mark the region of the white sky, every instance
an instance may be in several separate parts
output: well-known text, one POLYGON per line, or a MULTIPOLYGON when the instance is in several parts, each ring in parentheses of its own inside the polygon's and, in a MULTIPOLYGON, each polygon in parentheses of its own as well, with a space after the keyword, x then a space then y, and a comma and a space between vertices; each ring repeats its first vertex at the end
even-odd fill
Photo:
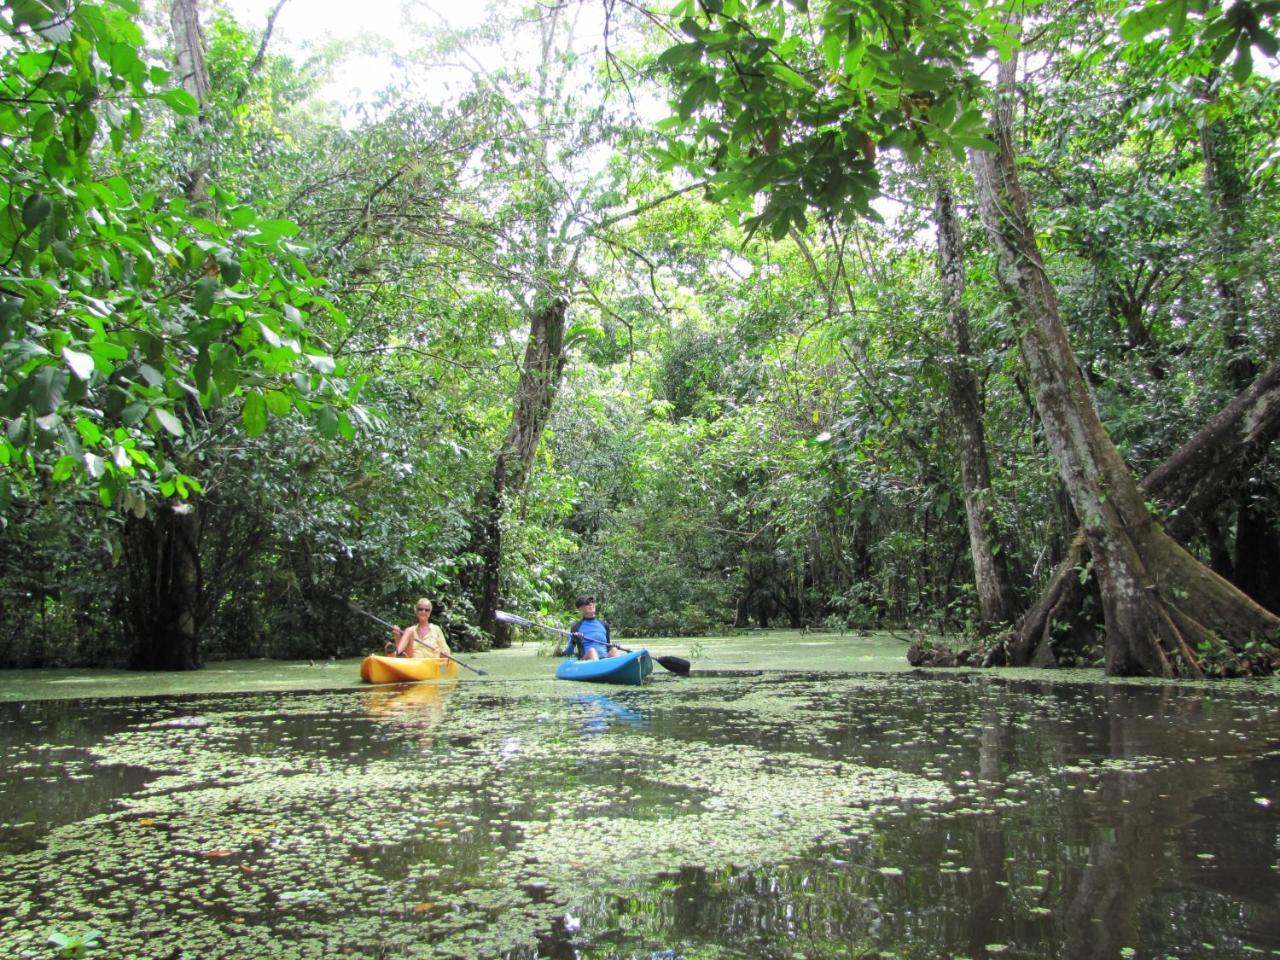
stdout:
MULTIPOLYGON (((269 49, 299 59, 335 40, 358 45, 338 67, 333 82, 326 86, 320 96, 345 104, 371 97, 395 78, 394 53, 406 53, 419 42, 420 30, 445 25, 459 30, 483 24, 488 0, 304 0, 287 0, 276 20, 269 49)), ((242 26, 255 31, 262 30, 277 0, 225 0, 228 8, 242 26)))

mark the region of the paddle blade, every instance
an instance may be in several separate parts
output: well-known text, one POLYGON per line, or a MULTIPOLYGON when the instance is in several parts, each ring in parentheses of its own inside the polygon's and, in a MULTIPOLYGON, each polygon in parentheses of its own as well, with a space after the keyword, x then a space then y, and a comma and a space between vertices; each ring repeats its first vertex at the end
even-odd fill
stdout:
POLYGON ((688 676, 691 668, 691 664, 689 660, 674 656, 659 656, 654 658, 656 662, 667 670, 681 676, 688 676))
POLYGON ((522 626, 534 627, 539 625, 531 621, 517 615, 500 610, 495 611, 496 621, 522 626))

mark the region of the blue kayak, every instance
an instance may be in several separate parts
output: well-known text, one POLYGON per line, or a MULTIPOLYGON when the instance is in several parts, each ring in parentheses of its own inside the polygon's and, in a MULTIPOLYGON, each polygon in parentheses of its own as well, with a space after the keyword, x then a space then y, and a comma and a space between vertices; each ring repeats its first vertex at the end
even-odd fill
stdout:
POLYGON ((555 677, 559 679, 629 685, 639 685, 653 670, 652 661, 646 649, 639 649, 616 657, 585 661, 570 657, 562 661, 556 671, 555 677))

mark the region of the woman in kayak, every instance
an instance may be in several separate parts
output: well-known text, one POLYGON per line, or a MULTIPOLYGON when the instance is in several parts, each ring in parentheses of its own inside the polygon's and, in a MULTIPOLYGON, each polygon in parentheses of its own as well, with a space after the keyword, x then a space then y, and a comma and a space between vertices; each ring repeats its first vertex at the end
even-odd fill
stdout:
POLYGON ((395 656, 426 659, 450 654, 451 652, 443 632, 439 626, 431 623, 432 601, 421 597, 416 604, 417 624, 403 630, 398 627, 392 627, 392 643, 387 646, 393 650, 395 656))

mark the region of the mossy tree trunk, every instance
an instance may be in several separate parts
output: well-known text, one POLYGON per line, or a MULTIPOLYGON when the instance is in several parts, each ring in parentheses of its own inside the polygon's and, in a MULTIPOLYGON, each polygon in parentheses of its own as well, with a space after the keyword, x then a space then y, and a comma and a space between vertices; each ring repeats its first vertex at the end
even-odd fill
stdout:
POLYGON ((546 303, 531 316, 528 341, 516 395, 513 417, 486 486, 477 499, 477 509, 472 522, 471 549, 479 561, 471 568, 468 587, 482 629, 491 635, 496 647, 510 646, 509 631, 505 625, 495 621, 494 612, 501 604, 501 590, 504 519, 510 500, 522 493, 530 473, 537 450, 550 418, 565 366, 564 337, 568 304, 565 299, 557 298, 546 303))
MULTIPOLYGON (((1223 503, 1232 501, 1244 477, 1250 475, 1280 432, 1280 362, 1265 370, 1247 389, 1231 401, 1175 453, 1141 482, 1144 495, 1160 503, 1166 533, 1185 544, 1199 537, 1212 545, 1218 536, 1215 518, 1223 503)), ((1097 591, 1081 580, 1080 573, 1089 554, 1083 535, 1078 531, 1036 603, 1024 614, 1003 646, 1007 663, 1019 666, 1054 666, 1065 656, 1070 661, 1097 641, 1094 612, 1088 609, 1089 597, 1097 591)), ((1262 602, 1243 582, 1236 584, 1262 602)))
POLYGON ((1017 170, 1012 135, 1013 95, 1016 59, 1001 65, 993 127, 995 151, 974 151, 973 162, 984 222, 995 248, 1000 282, 1017 306, 1023 325, 1021 345, 1047 442, 1054 455, 1082 527, 1098 581, 1105 628, 1105 669, 1111 675, 1199 676, 1206 672, 1239 673, 1274 669, 1276 656, 1271 643, 1280 628, 1280 620, 1198 561, 1166 533, 1146 506, 1144 494, 1098 418, 1060 316, 1056 294, 1040 257, 1017 170), (1260 642, 1267 645, 1261 657, 1243 653, 1260 642))
POLYGON ((948 365, 948 386, 953 421, 959 440, 960 468, 975 584, 979 603, 982 632, 987 633, 998 624, 1009 624, 1016 614, 1016 600, 1010 583, 1004 551, 997 537, 991 505, 991 480, 978 381, 973 365, 968 312, 963 300, 965 287, 965 265, 961 235, 950 186, 939 176, 935 183, 935 211, 943 304, 947 334, 955 353, 948 365))

